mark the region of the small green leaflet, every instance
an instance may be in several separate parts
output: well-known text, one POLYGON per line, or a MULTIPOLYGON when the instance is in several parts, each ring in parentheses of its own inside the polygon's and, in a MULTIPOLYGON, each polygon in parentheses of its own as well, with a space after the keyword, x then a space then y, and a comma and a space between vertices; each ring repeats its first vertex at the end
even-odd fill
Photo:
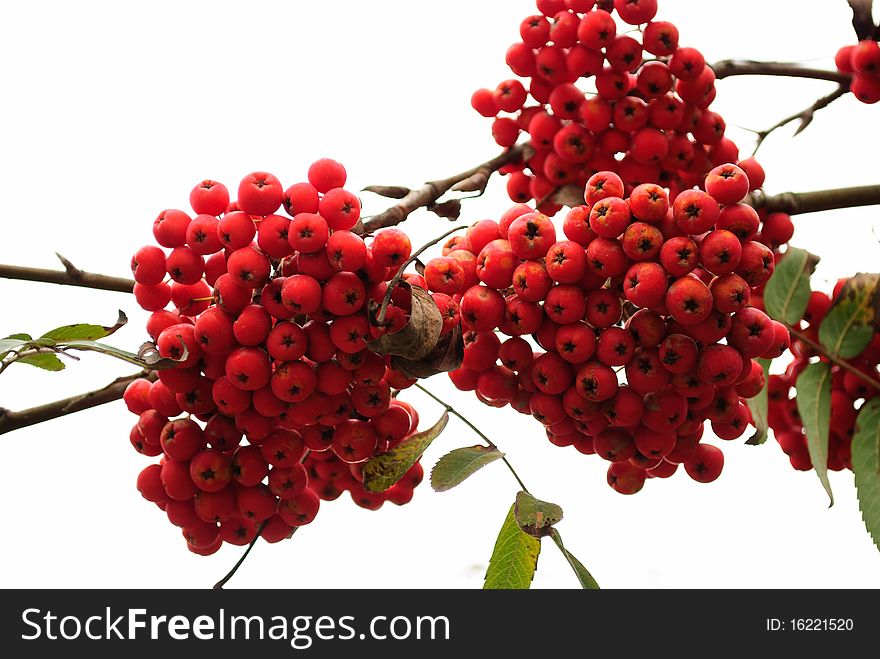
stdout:
POLYGON ((430 478, 432 488, 438 492, 446 491, 458 485, 481 468, 505 456, 497 448, 483 445, 470 446, 453 450, 439 459, 432 470, 430 478))
POLYGON ((563 513, 561 507, 556 504, 539 500, 523 490, 517 493, 514 509, 515 518, 521 529, 529 535, 540 538, 550 534, 551 527, 562 519, 563 513))
POLYGON ((572 554, 564 547, 561 536, 555 528, 551 528, 550 532, 550 536, 558 547, 576 575, 582 588, 585 589, 600 589, 598 584, 584 565, 572 554))
POLYGON ((65 365, 55 353, 39 353, 26 356, 18 360, 17 363, 25 363, 49 371, 59 371, 64 369, 65 365))
POLYGON ((746 401, 749 408, 752 414, 753 422, 756 428, 755 432, 745 443, 749 445, 760 445, 766 442, 768 435, 768 423, 767 419, 768 411, 768 395, 769 369, 772 359, 756 359, 762 365, 764 373, 764 386, 758 395, 746 401))
POLYGON ((859 413, 856 424, 856 431, 852 441, 852 460, 855 483, 857 490, 859 505, 866 528, 878 549, 880 549, 880 398, 874 398, 863 405, 859 413))
POLYGON ((859 273, 846 283, 819 327, 819 340, 829 353, 847 359, 857 356, 865 349, 872 339, 874 334, 880 327, 878 320, 880 312, 880 274, 859 273))
POLYGON ((62 326, 49 331, 43 334, 41 338, 53 339, 56 343, 65 343, 69 341, 95 341, 110 335, 125 325, 128 321, 127 316, 120 309, 117 322, 113 326, 107 327, 91 324, 78 324, 62 326))
POLYGON ((541 547, 540 540, 522 531, 515 518, 514 510, 515 506, 511 506, 497 538, 485 577, 484 589, 528 589, 533 579, 541 547))
POLYGON ((363 466, 364 488, 371 492, 383 492, 399 481, 414 464, 433 441, 442 431, 448 423, 448 413, 444 412, 438 421, 429 429, 412 435, 387 452, 373 457, 366 461, 363 466))
POLYGON ((773 274, 766 284, 763 298, 766 311, 771 318, 789 325, 797 324, 802 318, 810 298, 810 278, 820 258, 800 248, 789 247, 784 256, 777 265, 773 274))
POLYGON ((796 383, 797 394, 796 395, 797 407, 806 431, 808 447, 813 466, 830 499, 830 507, 834 502, 833 495, 827 473, 827 465, 831 407, 831 369, 827 364, 820 362, 808 365, 798 377, 796 383))

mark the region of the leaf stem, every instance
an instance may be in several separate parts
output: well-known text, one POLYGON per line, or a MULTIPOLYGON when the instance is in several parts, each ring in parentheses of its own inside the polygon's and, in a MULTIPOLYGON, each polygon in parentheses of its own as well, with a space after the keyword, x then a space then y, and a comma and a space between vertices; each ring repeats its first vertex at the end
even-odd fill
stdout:
MULTIPOLYGON (((417 388, 441 405, 449 412, 461 420, 477 434, 490 448, 497 449, 497 445, 493 442, 468 419, 457 411, 449 404, 437 396, 429 390, 417 382, 413 386, 417 388)), ((529 491, 514 468, 505 456, 502 456, 502 460, 505 464, 523 491, 529 493, 529 491)))

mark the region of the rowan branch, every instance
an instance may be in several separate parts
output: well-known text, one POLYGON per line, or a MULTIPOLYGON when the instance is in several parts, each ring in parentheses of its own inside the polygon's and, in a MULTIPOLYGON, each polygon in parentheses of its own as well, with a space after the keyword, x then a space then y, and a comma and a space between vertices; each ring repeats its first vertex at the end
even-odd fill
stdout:
POLYGON ((847 84, 841 84, 835 91, 818 99, 806 109, 795 113, 779 121, 768 129, 757 132, 758 137, 756 145, 753 152, 755 154, 768 136, 776 130, 796 120, 800 120, 800 124, 794 133, 795 137, 808 127, 812 122, 816 112, 826 107, 839 98, 849 92, 849 88, 847 84))
POLYGON ((0 434, 4 434, 18 429, 34 425, 121 399, 126 387, 133 381, 140 378, 155 380, 156 372, 145 370, 135 374, 119 378, 103 388, 70 397, 35 407, 19 411, 13 411, 0 407, 0 434))
POLYGON ((41 282, 120 292, 131 293, 135 282, 130 279, 99 274, 84 271, 76 267, 67 259, 59 254, 55 254, 65 267, 64 271, 0 264, 0 278, 41 282))
POLYGON ((787 192, 775 195, 766 195, 759 191, 754 192, 746 199, 746 203, 758 210, 762 209, 771 212, 783 212, 793 215, 825 211, 834 209, 860 207, 880 204, 880 185, 863 186, 804 192, 787 192))
POLYGON ((737 59, 728 59, 719 61, 710 65, 715 73, 716 79, 721 79, 729 77, 749 75, 790 77, 812 79, 829 81, 848 86, 851 78, 850 74, 824 69, 805 67, 799 64, 790 62, 771 62, 737 59))
POLYGON ((506 165, 522 160, 531 146, 526 142, 510 148, 497 156, 477 166, 446 178, 428 182, 418 188, 408 191, 397 204, 363 222, 362 233, 369 234, 379 229, 394 226, 401 223, 414 211, 423 207, 430 209, 447 191, 483 193, 491 175, 506 165))

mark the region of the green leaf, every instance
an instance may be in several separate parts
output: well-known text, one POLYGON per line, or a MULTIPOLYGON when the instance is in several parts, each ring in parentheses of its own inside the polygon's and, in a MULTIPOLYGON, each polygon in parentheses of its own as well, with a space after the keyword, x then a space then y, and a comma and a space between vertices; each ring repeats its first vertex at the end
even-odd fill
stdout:
POLYGON ((448 453, 439 459, 432 470, 430 478, 432 488, 438 492, 446 491, 458 485, 481 468, 503 457, 503 453, 493 446, 476 445, 469 447, 459 448, 448 453))
POLYGON ((555 528, 551 528, 550 536, 562 553, 578 578, 580 584, 583 589, 600 589, 598 584, 584 565, 572 554, 564 547, 561 536, 555 528))
POLYGON ((749 445, 760 445, 766 442, 768 435, 768 399, 769 367, 773 360, 760 358, 756 360, 762 365, 764 373, 764 386, 758 395, 746 401, 752 415, 753 422, 756 428, 755 432, 745 443, 749 445))
POLYGON ((59 371, 64 369, 65 365, 55 353, 39 353, 37 354, 29 355, 17 360, 16 363, 25 363, 49 371, 59 371))
POLYGON ((511 506, 497 538, 485 577, 484 589, 528 589, 533 579, 541 547, 540 540, 522 531, 515 518, 514 510, 515 506, 511 506))
POLYGON ((539 538, 550 534, 551 527, 562 519, 563 513, 561 507, 556 504, 537 499, 525 491, 517 492, 514 509, 516 521, 522 530, 528 534, 539 538))
POLYGON ((26 334, 14 334, 0 340, 0 359, 4 358, 11 350, 16 350, 29 341, 32 340, 30 336, 26 334))
POLYGON ((852 441, 852 463, 859 504, 864 523, 876 546, 880 549, 880 398, 874 398, 863 405, 857 418, 855 434, 852 441))
POLYGON ((830 354, 846 359, 859 355, 869 344, 880 325, 878 318, 880 311, 880 274, 859 273, 845 284, 829 311, 822 321, 819 328, 819 340, 830 354))
POLYGON ((828 364, 819 362, 808 365, 798 377, 796 383, 797 393, 796 397, 798 410, 806 431, 808 447, 813 466, 830 499, 830 507, 834 501, 827 472, 828 449, 830 426, 831 400, 831 370, 828 364))
POLYGON ((374 456, 365 462, 363 467, 364 487, 369 492, 383 492, 399 481, 421 456, 431 443, 442 431, 448 423, 448 413, 444 412, 438 421, 429 429, 412 435, 390 450, 385 453, 374 456))
POLYGON ((771 318, 790 325, 798 323, 802 318, 810 298, 810 286, 809 279, 819 261, 819 257, 799 248, 789 247, 784 256, 776 266, 774 273, 766 284, 763 298, 766 311, 771 318))
POLYGON ((93 324, 78 324, 62 326, 44 333, 41 338, 46 338, 51 339, 58 343, 63 343, 69 341, 94 341, 110 335, 126 324, 128 320, 125 314, 120 309, 118 319, 115 325, 107 327, 93 324))

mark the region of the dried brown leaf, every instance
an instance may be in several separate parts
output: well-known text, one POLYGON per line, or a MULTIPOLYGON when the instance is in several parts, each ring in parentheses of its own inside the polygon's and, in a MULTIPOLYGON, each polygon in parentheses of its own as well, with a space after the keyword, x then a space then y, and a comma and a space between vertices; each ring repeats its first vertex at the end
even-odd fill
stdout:
MULTIPOLYGON (((396 285, 411 290, 411 310, 409 320, 403 328, 392 334, 386 334, 367 343, 367 348, 376 353, 393 355, 416 361, 423 359, 435 349, 438 343, 443 322, 439 309, 430 294, 420 287, 411 285, 403 280, 396 285)), ((375 325, 380 306, 374 301, 368 310, 371 322, 375 325)))

